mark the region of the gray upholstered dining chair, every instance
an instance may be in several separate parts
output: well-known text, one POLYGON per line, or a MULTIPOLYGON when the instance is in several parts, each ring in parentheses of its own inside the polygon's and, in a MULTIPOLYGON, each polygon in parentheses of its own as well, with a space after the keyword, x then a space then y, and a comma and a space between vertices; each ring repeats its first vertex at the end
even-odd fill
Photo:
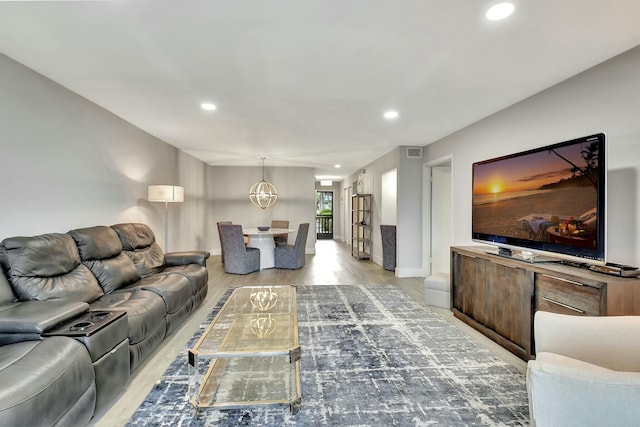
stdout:
POLYGON ((299 225, 298 231, 294 245, 278 246, 275 247, 274 258, 274 263, 276 268, 289 269, 299 269, 305 265, 305 249, 309 227, 309 223, 304 223, 299 225))
MULTIPOLYGON (((287 245, 288 241, 288 233, 278 234, 273 236, 274 240, 276 246, 283 246, 287 245)), ((271 220, 271 228, 289 229, 289 220, 271 220)))
POLYGON ((258 248, 245 247, 244 243, 242 225, 224 224, 219 225, 225 272, 233 274, 246 274, 260 270, 260 252, 258 248))
POLYGON ((219 235, 219 239, 221 244, 221 261, 224 265, 224 250, 222 246, 222 238, 220 229, 220 225, 223 224, 232 224, 232 222, 230 221, 219 221, 221 222, 217 222, 217 226, 219 235))

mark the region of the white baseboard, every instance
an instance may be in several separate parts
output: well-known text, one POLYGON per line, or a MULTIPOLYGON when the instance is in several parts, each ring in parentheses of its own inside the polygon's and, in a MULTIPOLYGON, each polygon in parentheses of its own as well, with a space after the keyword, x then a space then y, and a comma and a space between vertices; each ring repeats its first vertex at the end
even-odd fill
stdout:
POLYGON ((423 269, 419 268, 403 268, 397 267, 395 272, 396 276, 401 278, 412 277, 426 277, 426 273, 423 269))

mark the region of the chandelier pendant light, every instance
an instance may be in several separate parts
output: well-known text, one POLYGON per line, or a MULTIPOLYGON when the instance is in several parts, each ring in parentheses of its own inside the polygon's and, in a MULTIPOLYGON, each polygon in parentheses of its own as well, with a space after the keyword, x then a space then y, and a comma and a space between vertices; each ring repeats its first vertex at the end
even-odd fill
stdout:
POLYGON ((274 185, 266 181, 264 177, 264 157, 261 157, 262 162, 263 176, 261 181, 252 186, 249 192, 250 201, 256 206, 265 209, 275 204, 277 197, 277 191, 274 185))

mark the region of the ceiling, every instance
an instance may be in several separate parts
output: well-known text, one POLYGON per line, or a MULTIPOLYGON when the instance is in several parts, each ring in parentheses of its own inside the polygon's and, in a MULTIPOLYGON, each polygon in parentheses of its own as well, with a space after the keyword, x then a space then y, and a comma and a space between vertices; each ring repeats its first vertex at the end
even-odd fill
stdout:
POLYGON ((260 157, 266 157, 265 165, 314 167, 317 176, 344 177, 400 145, 424 146, 631 48, 640 44, 640 0, 514 0, 516 12, 505 21, 491 22, 484 18, 485 9, 497 1, 471 0, 229 0, 116 0, 108 1, 0 2, 0 51, 106 109, 143 130, 212 165, 261 165, 260 157), (401 115, 396 121, 384 121, 382 112, 395 108, 401 115), (218 105, 216 111, 206 112, 199 108, 205 99, 218 105))

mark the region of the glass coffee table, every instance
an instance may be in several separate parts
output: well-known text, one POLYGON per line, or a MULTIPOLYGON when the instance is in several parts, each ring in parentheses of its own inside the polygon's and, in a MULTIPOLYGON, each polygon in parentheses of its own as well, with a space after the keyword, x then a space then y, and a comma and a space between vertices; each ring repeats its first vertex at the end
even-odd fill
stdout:
POLYGON ((244 286, 235 288, 229 298, 195 345, 188 351, 189 365, 189 389, 190 401, 196 412, 204 408, 226 409, 257 405, 288 405, 292 414, 298 413, 301 405, 300 364, 301 354, 298 335, 296 288, 292 286, 244 286))

